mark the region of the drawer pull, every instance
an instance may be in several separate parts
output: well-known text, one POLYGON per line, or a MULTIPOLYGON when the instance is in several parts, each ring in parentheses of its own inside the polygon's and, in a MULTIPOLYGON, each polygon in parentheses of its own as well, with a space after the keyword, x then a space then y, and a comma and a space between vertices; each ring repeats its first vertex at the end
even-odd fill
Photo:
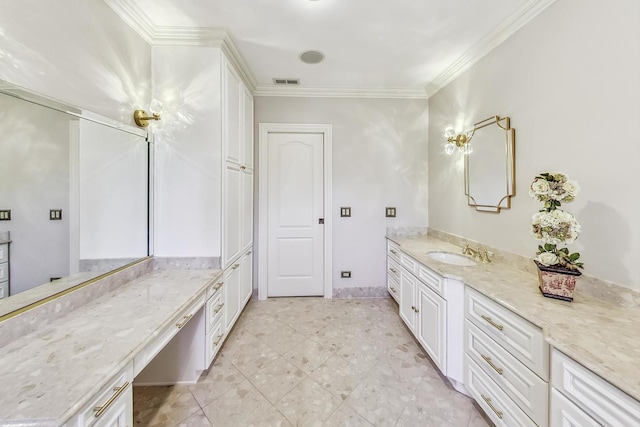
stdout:
POLYGON ((498 417, 500 419, 504 418, 503 417, 503 412, 499 411, 492 405, 491 400, 491 399, 481 394, 481 396, 482 398, 491 409, 498 417))
POLYGON ((222 287, 224 283, 225 282, 218 282, 213 288, 213 289, 215 292, 219 291, 222 287))
POLYGON ((176 326, 179 330, 180 329, 185 326, 188 321, 193 317, 193 314, 189 314, 191 315, 184 316, 182 321, 176 324, 176 326))
POLYGON ((390 249, 390 252, 395 255, 396 253, 397 255, 397 251, 396 251, 392 249, 390 249))
POLYGON ((239 266, 239 264, 234 264, 232 267, 232 269, 237 269, 239 266))
POLYGON ((121 387, 117 387, 113 389, 114 393, 104 405, 96 407, 92 410, 95 412, 95 419, 101 416, 126 389, 129 386, 130 382, 125 382, 121 387))
POLYGON ((214 310, 214 314, 216 314, 223 308, 224 304, 223 302, 222 304, 218 305, 214 310))
POLYGON ((419 310, 416 308, 414 309, 415 313, 419 313, 419 310))
POLYGON ((396 274, 394 273, 398 273, 396 272, 398 271, 393 268, 388 269, 393 273, 396 274))
POLYGON ((246 255, 250 255, 252 252, 252 250, 249 250, 246 254, 246 255))
POLYGON ((503 375, 503 369, 495 366, 490 357, 481 354, 481 357, 496 371, 499 375, 503 375))
POLYGON ((395 293, 397 293, 397 290, 394 288, 390 288, 391 291, 395 293))
POLYGON ((481 315, 482 319, 483 319, 497 329, 501 331, 504 329, 504 326, 496 323, 491 319, 493 318, 483 315, 481 315))
POLYGON ((415 312, 416 311, 416 307, 415 306, 411 306, 411 309, 415 312))
POLYGON ((222 335, 219 335, 214 343, 213 342, 214 347, 218 346, 222 339, 224 335, 225 334, 220 334, 222 335))

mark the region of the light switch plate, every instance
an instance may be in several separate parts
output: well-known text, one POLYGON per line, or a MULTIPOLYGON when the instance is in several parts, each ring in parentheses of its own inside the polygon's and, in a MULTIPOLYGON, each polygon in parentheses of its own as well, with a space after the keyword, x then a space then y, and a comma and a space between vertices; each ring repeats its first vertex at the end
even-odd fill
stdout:
POLYGON ((386 207, 386 217, 396 217, 396 208, 394 207, 386 207))
POLYGON ((50 220, 62 220, 62 209, 53 209, 51 210, 50 211, 50 220))
POLYGON ((351 278, 351 271, 341 271, 341 278, 351 278))
POLYGON ((11 210, 0 210, 0 221, 10 221, 11 219, 11 210))
POLYGON ((340 216, 343 217, 351 217, 351 207, 341 207, 340 210, 340 216))

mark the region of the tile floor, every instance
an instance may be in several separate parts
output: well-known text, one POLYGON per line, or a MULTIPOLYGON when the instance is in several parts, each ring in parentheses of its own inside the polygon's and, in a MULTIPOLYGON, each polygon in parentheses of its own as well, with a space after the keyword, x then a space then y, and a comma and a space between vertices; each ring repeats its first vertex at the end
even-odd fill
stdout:
POLYGON ((397 313, 398 307, 391 299, 327 300, 322 298, 279 298, 261 302, 250 301, 210 369, 203 373, 197 384, 162 387, 134 387, 134 414, 136 426, 264 426, 268 427, 287 426, 400 426, 475 427, 490 425, 470 399, 456 392, 443 379, 403 324, 397 313))

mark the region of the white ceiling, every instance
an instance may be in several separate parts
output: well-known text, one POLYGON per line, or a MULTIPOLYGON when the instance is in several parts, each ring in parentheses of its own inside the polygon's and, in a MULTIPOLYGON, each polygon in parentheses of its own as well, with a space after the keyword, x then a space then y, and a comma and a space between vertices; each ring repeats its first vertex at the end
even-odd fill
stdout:
POLYGON ((421 94, 426 97, 428 85, 434 86, 434 81, 442 85, 455 70, 462 71, 465 62, 474 62, 554 0, 251 0, 136 0, 135 5, 138 13, 146 14, 145 18, 155 27, 226 28, 253 77, 258 91, 273 89, 273 78, 299 78, 303 89, 326 91, 395 93, 407 96, 421 94), (310 49, 321 50, 327 57, 321 64, 311 65, 301 62, 298 57, 301 52, 310 49))

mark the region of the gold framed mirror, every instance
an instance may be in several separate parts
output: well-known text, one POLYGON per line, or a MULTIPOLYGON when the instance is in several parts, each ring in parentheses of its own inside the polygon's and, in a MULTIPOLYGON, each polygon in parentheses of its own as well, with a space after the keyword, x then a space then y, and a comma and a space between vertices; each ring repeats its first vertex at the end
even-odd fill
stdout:
POLYGON ((475 124, 467 140, 467 149, 465 153, 465 193, 469 205, 479 211, 499 213, 501 209, 506 209, 510 208, 511 197, 515 196, 515 129, 510 126, 510 117, 493 116, 475 124))

